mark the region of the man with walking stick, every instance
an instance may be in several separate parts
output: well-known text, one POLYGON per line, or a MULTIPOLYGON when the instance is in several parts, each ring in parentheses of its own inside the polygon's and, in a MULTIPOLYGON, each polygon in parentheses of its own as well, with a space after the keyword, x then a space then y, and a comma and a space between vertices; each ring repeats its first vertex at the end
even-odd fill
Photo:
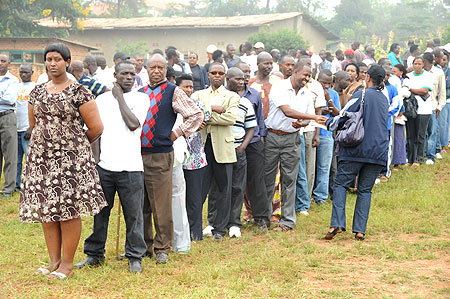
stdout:
MULTIPOLYGON (((130 62, 124 61, 116 64, 114 74, 117 81, 112 90, 97 97, 96 101, 104 127, 103 133, 100 140, 100 157, 97 168, 108 205, 98 214, 94 218, 93 233, 85 240, 84 251, 88 258, 74 266, 78 268, 98 265, 104 262, 105 246, 110 213, 113 207, 115 194, 118 193, 126 224, 126 232, 125 255, 129 262, 129 270, 134 273, 142 272, 141 259, 147 248, 144 238, 143 221, 144 187, 143 165, 141 154, 140 137, 142 129, 150 104, 146 95, 132 90, 135 78, 135 68, 130 62)), ((120 224, 120 203, 119 205, 118 221, 120 224)))

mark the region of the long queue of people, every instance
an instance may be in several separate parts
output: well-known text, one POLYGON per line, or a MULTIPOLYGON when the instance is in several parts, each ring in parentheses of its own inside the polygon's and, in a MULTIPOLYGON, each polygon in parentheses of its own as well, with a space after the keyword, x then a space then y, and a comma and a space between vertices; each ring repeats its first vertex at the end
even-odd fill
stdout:
MULTIPOLYGON (((413 59, 410 74, 400 62, 392 66, 391 58, 400 59, 398 46, 391 47, 393 54, 376 62, 370 46, 366 46, 364 59, 358 62, 359 44, 345 51, 346 59, 337 50, 335 59, 323 51, 318 54, 298 50, 299 55, 280 57, 278 49, 265 53, 263 43, 255 43, 253 54, 249 42, 240 46, 242 56, 235 56, 234 45, 228 45, 225 53, 209 47, 211 61, 204 67, 198 65, 198 54, 190 53, 189 64, 180 63, 180 53, 172 46, 164 53, 156 49, 145 64, 141 55, 132 59, 124 53, 114 54, 114 68, 108 69, 104 58, 87 56, 83 61, 72 61, 69 49, 61 44, 48 45, 44 55, 47 72, 41 75, 43 83, 35 85, 31 80, 32 67, 25 64, 20 67, 21 84, 8 72, 9 58, 1 54, 2 81, 15 103, 5 111, 16 110, 14 124, 22 124, 16 140, 27 145, 21 152, 27 156, 21 185, 19 168, 16 182, 7 182, 7 168, 2 194, 9 196, 15 188, 20 191, 20 221, 42 223, 50 258, 50 265, 36 271, 53 278, 64 279, 72 275, 74 254, 80 238, 82 216, 94 216, 93 233, 83 242, 86 259, 75 265, 76 269, 104 263, 109 216, 114 203, 114 196, 118 192, 127 228, 125 251, 131 273, 142 272, 141 259, 155 255, 156 263, 167 263, 170 250, 182 254, 189 253, 192 241, 208 236, 219 242, 227 235, 240 238, 242 223, 253 223, 255 233, 266 233, 271 226, 274 231, 290 231, 295 227, 297 215, 308 216, 311 202, 321 205, 329 199, 333 200, 331 224, 326 239, 346 230, 345 217, 346 192, 350 187, 359 190, 352 229, 357 240, 364 240, 370 207, 371 191, 377 180, 386 180, 391 174, 390 165, 421 164, 427 147, 433 155, 427 161, 438 158, 444 145, 448 145, 449 113, 443 116, 446 105, 446 88, 442 89, 442 76, 448 69, 437 71, 449 53, 437 48, 413 59), (335 143, 336 132, 348 118, 344 114, 360 110, 361 106, 372 113, 364 113, 364 141, 349 148, 335 143), (417 97, 416 116, 404 119, 403 99, 417 97), (208 197, 208 224, 203 230, 202 209, 208 197)), ((6 164, 13 155, 4 152, 6 164)), ((19 154, 17 169, 23 161, 19 154)))

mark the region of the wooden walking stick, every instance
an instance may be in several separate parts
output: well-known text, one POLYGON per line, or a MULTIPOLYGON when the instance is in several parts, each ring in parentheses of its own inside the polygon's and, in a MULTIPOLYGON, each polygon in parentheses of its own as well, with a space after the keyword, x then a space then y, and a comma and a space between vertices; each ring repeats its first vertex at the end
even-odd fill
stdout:
POLYGON ((118 206, 117 226, 116 239, 116 260, 119 260, 120 258, 119 251, 119 247, 120 229, 120 222, 121 206, 120 201, 119 199, 118 206))

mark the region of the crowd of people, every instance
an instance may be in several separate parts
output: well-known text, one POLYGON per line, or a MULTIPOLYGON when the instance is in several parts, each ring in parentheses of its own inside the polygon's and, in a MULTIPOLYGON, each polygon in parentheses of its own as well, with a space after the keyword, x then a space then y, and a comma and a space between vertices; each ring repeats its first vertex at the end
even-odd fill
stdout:
POLYGON ((345 203, 347 190, 356 190, 357 196, 352 230, 357 240, 364 240, 374 183, 390 180, 391 170, 398 171, 400 165, 416 167, 423 163, 430 164, 441 158, 449 143, 450 112, 449 81, 449 44, 441 48, 437 40, 428 42, 424 54, 412 40, 403 54, 397 43, 391 45, 389 55, 375 60, 375 47, 354 42, 346 51, 337 50, 334 55, 323 50, 316 54, 306 50, 286 49, 286 55, 276 48, 266 52, 263 43, 242 43, 237 57, 235 46, 230 43, 223 52, 212 45, 207 47, 208 63, 200 67, 197 53, 189 53, 188 63, 184 63, 177 48, 155 49, 146 59, 139 55, 132 58, 121 52, 114 54, 114 65, 109 69, 104 57, 86 56, 84 61, 72 60, 69 49, 64 44, 50 44, 44 51, 46 72, 40 75, 37 83, 32 82, 33 69, 30 64, 21 64, 19 73, 22 83, 8 71, 10 63, 8 56, 0 55, 0 132, 1 152, 5 161, 2 197, 10 197, 14 191, 20 191, 20 221, 42 223, 50 260, 49 266, 35 271, 56 279, 67 279, 75 269, 104 263, 109 218, 117 192, 126 222, 125 256, 133 273, 142 272, 141 259, 155 255, 156 263, 168 263, 170 250, 184 255, 189 252, 192 241, 200 241, 207 235, 219 243, 226 236, 240 238, 242 224, 254 225, 254 233, 264 233, 271 229, 282 232, 294 229, 297 217, 307 217, 312 203, 320 205, 332 199, 331 225, 324 238, 329 240, 346 229, 345 203), (362 112, 364 139, 351 145, 336 142, 351 114, 362 112), (81 234, 81 216, 94 216, 93 232, 84 242, 85 259, 74 265, 73 259, 81 234), (202 209, 208 197, 207 226, 203 226, 202 209), (23 156, 27 159, 22 174, 23 156))

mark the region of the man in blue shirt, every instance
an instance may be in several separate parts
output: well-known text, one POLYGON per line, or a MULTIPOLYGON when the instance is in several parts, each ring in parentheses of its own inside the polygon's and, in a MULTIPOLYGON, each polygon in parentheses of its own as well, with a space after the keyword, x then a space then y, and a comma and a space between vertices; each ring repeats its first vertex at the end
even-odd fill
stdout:
POLYGON ((5 55, 0 55, 0 149, 0 175, 4 158, 4 171, 5 181, 1 193, 1 197, 10 197, 15 188, 16 183, 18 147, 17 142, 17 123, 16 116, 14 112, 19 89, 19 80, 8 71, 10 64, 9 57, 5 55))
MULTIPOLYGON (((330 169, 333 156, 333 152, 334 140, 331 132, 321 128, 319 135, 320 141, 319 145, 316 149, 316 179, 314 188, 312 193, 312 197, 315 202, 320 205, 326 201, 328 197, 330 169)), ((318 80, 322 85, 327 103, 327 106, 323 107, 322 111, 322 115, 327 116, 328 118, 338 115, 340 111, 340 102, 338 93, 331 88, 332 80, 332 73, 329 69, 324 69, 319 73, 318 80)))
POLYGON ((90 90, 94 96, 95 97, 96 97, 105 92, 109 91, 109 90, 106 86, 95 80, 85 75, 83 71, 84 67, 83 62, 82 62, 78 60, 73 60, 70 66, 70 71, 78 81, 81 84, 86 87, 86 89, 90 90))

